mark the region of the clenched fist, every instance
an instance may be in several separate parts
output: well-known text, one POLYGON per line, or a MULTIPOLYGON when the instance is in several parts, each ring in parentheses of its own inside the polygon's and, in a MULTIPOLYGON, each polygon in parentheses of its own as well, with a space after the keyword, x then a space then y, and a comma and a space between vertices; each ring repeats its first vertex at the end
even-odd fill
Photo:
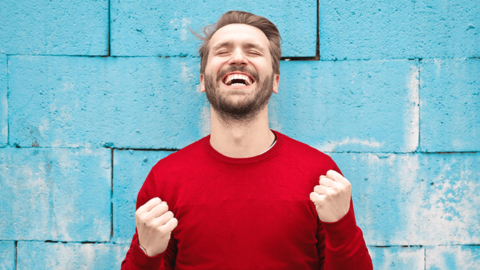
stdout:
POLYGON ((326 176, 320 176, 319 185, 315 186, 314 191, 310 194, 310 198, 315 205, 319 218, 322 222, 335 222, 341 219, 349 211, 351 196, 351 185, 349 181, 340 174, 333 170, 329 170, 326 176))
POLYGON ((171 211, 168 211, 168 207, 166 202, 162 202, 158 197, 152 199, 136 210, 135 218, 138 234, 139 244, 145 251, 147 255, 153 257, 165 251, 167 247, 173 230, 178 224, 178 222, 171 211))

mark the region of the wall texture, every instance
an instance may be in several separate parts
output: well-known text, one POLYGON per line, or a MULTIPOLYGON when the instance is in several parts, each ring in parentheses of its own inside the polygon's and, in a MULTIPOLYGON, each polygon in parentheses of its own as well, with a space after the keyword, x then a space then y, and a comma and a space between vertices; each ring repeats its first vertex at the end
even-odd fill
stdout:
POLYGON ((32 0, 1 0, 0 6, 0 164, 0 269, 118 269, 133 235, 136 194, 150 169, 159 159, 209 134, 209 103, 199 89, 199 60, 195 51, 199 43, 189 31, 213 23, 226 10, 244 10, 268 17, 278 25, 283 38, 283 56, 279 94, 272 98, 269 109, 271 127, 331 155, 352 184, 358 224, 362 229, 376 269, 480 269, 480 72, 480 7, 477 0, 369 0, 247 1, 200 1, 66 0, 62 1, 32 0))

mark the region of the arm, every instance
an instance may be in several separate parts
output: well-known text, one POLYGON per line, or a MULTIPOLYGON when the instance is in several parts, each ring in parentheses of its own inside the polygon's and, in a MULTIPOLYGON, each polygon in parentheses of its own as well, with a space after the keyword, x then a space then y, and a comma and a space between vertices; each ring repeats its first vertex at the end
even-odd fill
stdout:
POLYGON ((321 176, 319 184, 309 196, 314 203, 319 217, 320 225, 317 234, 318 242, 317 246, 321 265, 323 270, 338 269, 373 269, 372 263, 366 247, 362 232, 356 224, 351 196, 351 187, 349 182, 340 174, 330 169, 325 176, 321 176))
POLYGON ((130 248, 126 255, 126 257, 122 263, 122 269, 173 269, 176 251, 176 244, 171 234, 172 230, 176 227, 177 221, 173 216, 172 212, 168 211, 168 206, 158 198, 153 197, 155 189, 154 175, 152 171, 147 177, 138 195, 136 208, 137 210, 135 216, 137 228, 132 240, 130 248))

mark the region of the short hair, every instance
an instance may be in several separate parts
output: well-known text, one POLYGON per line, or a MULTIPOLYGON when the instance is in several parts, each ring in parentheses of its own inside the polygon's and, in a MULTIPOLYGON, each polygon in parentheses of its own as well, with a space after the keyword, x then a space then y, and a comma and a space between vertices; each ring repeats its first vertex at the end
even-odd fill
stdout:
POLYGON ((281 41, 281 37, 277 27, 269 20, 264 17, 247 12, 241 11, 228 11, 221 16, 215 24, 207 26, 202 29, 204 36, 193 31, 191 32, 203 41, 199 48, 198 52, 201 58, 201 65, 200 72, 204 74, 209 54, 209 42, 213 35, 221 28, 230 24, 246 24, 257 28, 264 33, 269 41, 269 50, 272 57, 272 66, 275 74, 280 74, 281 41))

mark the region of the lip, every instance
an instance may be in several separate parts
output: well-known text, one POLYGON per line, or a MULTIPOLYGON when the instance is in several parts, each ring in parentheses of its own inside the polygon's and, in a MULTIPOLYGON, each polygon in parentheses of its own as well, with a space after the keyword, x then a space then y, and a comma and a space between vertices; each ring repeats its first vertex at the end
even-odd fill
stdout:
POLYGON ((225 83, 225 79, 230 75, 235 74, 244 75, 248 77, 249 77, 252 82, 252 84, 250 85, 252 85, 256 82, 255 78, 254 78, 250 75, 246 73, 237 71, 233 72, 231 72, 226 74, 222 79, 223 80, 221 80, 224 85, 225 83))

